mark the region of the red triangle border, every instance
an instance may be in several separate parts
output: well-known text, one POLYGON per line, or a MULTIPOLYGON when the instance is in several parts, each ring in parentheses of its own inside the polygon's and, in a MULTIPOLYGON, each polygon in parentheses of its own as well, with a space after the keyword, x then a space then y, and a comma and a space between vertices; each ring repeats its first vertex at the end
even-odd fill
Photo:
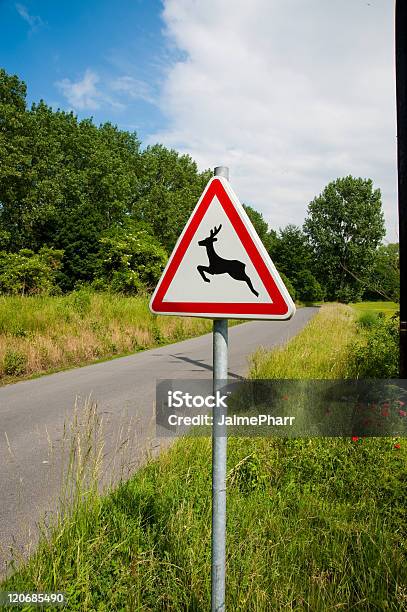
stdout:
POLYGON ((165 273, 160 282, 151 304, 152 310, 156 312, 179 314, 185 313, 223 315, 257 315, 274 315, 282 317, 288 313, 289 308, 250 234, 220 180, 215 178, 210 184, 199 205, 194 215, 190 220, 165 273), (165 301, 165 295, 204 216, 212 201, 216 195, 224 211, 227 215, 262 281, 273 303, 261 304, 251 303, 195 302, 171 302, 165 301))

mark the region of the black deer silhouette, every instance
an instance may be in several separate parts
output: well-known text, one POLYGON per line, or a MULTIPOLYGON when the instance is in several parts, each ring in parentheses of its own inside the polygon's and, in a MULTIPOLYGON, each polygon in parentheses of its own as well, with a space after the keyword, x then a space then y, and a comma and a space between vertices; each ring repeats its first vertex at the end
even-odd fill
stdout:
POLYGON ((198 265, 197 269, 205 282, 211 282, 205 275, 205 272, 211 275, 228 274, 234 279, 240 281, 245 281, 253 294, 255 294, 257 298, 259 294, 254 288, 249 277, 247 275, 245 271, 246 264, 237 260, 230 260, 222 258, 215 252, 213 244, 217 240, 216 236, 222 228, 222 224, 218 226, 220 227, 210 230, 210 235, 206 238, 198 242, 198 245, 206 247, 209 262, 209 266, 198 265))

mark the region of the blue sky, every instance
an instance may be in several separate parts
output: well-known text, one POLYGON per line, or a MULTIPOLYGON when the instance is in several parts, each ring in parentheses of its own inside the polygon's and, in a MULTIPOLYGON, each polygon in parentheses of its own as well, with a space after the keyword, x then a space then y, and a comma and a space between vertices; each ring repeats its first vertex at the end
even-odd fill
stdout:
POLYGON ((112 121, 125 129, 136 130, 142 139, 164 125, 162 114, 155 101, 166 69, 178 55, 163 35, 164 24, 160 16, 162 5, 156 0, 127 0, 116 2, 109 0, 98 0, 62 2, 53 0, 27 1, 18 2, 0 1, 0 21, 1 25, 0 48, 1 64, 7 71, 18 74, 28 85, 28 103, 42 99, 54 107, 71 108, 81 117, 93 116, 95 122, 112 121))
POLYGON ((229 165, 232 185, 241 200, 258 208, 273 228, 303 223, 309 202, 320 193, 328 182, 348 174, 372 179, 374 186, 381 189, 389 242, 397 240, 397 200, 394 47, 394 3, 389 0, 227 0, 72 0, 0 0, 0 65, 27 81, 29 103, 43 98, 50 105, 73 111, 81 118, 93 116, 96 123, 109 121, 131 131, 136 130, 144 145, 159 142, 193 156, 201 170, 219 165, 229 165))

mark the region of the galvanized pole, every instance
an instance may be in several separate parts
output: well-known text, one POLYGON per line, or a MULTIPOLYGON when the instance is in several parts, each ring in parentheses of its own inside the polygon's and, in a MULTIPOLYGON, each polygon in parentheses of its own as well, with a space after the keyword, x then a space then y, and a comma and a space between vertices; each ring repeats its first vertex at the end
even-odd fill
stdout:
POLYGON ((401 379, 407 379, 407 4, 405 0, 397 0, 395 16, 396 52, 396 87, 397 109, 397 139, 398 161, 398 191, 399 225, 400 271, 400 364, 399 375, 401 379))
MULTIPOLYGON (((212 549, 211 572, 211 612, 225 612, 226 545, 226 469, 227 447, 227 434, 226 425, 222 423, 222 417, 226 416, 226 409, 222 407, 215 407, 213 411, 212 446, 212 549)), ((213 382, 214 396, 216 391, 221 389, 228 374, 228 319, 214 319, 213 324, 213 382)), ((214 175, 229 179, 229 171, 227 167, 220 166, 214 169, 214 175)))

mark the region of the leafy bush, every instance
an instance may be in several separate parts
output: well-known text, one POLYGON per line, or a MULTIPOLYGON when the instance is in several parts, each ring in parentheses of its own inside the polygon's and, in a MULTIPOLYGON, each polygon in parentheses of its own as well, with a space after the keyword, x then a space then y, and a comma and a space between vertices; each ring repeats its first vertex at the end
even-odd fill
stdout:
POLYGON ((378 322, 379 314, 383 314, 371 311, 368 311, 361 314, 358 320, 358 325, 363 328, 371 328, 377 324, 378 322))
POLYGON ((3 365, 5 375, 15 375, 15 376, 23 374, 25 372, 27 363, 27 357, 23 354, 17 351, 11 350, 7 350, 4 356, 3 365))
POLYGON ((312 273, 308 270, 299 271, 294 279, 293 277, 293 282, 298 298, 304 302, 312 302, 323 301, 325 297, 325 292, 321 285, 312 273))
POLYGON ((362 326, 360 332, 361 335, 360 340, 352 349, 350 355, 350 376, 356 378, 397 378, 399 375, 399 325, 398 316, 396 315, 388 319, 382 316, 376 316, 375 321, 371 316, 364 315, 362 326))
POLYGON ((337 289, 336 294, 336 300, 342 303, 347 304, 353 302, 360 302, 362 295, 362 287, 358 285, 354 286, 349 284, 337 289))
POLYGON ((115 292, 127 294, 135 294, 145 289, 150 289, 154 287, 159 278, 167 260, 167 253, 157 240, 150 232, 148 226, 128 221, 125 226, 111 230, 100 240, 101 246, 101 262, 94 284, 94 288, 108 288, 115 292))
POLYGON ((280 276, 290 295, 293 301, 296 299, 296 292, 293 285, 291 281, 284 273, 280 272, 279 271, 280 276))
POLYGON ((44 247, 37 254, 28 249, 23 249, 16 253, 0 252, 0 292, 4 294, 13 295, 49 294, 54 290, 55 284, 55 275, 60 265, 63 254, 63 251, 51 249, 44 247))

